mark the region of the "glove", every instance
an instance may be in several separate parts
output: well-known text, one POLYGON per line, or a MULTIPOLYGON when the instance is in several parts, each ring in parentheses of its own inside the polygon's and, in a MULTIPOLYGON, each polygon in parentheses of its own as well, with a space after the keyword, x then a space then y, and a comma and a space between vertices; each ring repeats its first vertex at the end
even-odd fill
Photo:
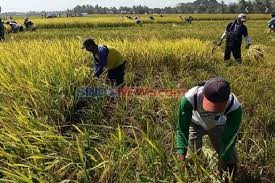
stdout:
POLYGON ((249 49, 251 45, 252 44, 247 44, 246 49, 249 49))

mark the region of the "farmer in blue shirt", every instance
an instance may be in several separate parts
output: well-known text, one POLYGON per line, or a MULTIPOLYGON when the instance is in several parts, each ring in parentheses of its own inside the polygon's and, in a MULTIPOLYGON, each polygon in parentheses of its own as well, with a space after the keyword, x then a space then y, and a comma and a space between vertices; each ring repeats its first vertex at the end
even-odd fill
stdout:
POLYGON ((114 48, 110 46, 101 45, 97 45, 93 39, 89 38, 88 38, 84 40, 82 49, 86 49, 87 51, 92 53, 94 58, 94 77, 99 77, 103 72, 106 67, 108 70, 108 77, 109 81, 112 86, 120 86, 122 85, 124 81, 125 69, 126 62, 124 58, 120 52, 114 48))

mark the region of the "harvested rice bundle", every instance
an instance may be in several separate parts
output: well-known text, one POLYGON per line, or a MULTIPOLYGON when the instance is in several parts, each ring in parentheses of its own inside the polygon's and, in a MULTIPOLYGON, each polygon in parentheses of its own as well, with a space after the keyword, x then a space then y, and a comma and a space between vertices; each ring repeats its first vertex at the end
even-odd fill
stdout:
POLYGON ((248 56, 251 60, 256 61, 263 61, 264 59, 265 52, 264 47, 265 46, 259 45, 254 45, 250 46, 250 47, 248 51, 248 56))

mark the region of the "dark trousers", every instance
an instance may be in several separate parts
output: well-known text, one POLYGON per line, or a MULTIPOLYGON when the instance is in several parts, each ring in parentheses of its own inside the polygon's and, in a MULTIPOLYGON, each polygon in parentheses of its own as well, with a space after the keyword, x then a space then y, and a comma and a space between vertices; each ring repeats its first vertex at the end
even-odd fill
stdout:
MULTIPOLYGON (((4 27, 2 23, 3 22, 0 22, 0 41, 4 39, 4 27)), ((1 21, 1 18, 0 20, 1 21)))
POLYGON ((123 84, 124 82, 125 69, 126 61, 118 67, 114 69, 109 69, 108 74, 109 83, 113 86, 119 86, 123 84))
MULTIPOLYGON (((217 126, 211 129, 206 131, 200 126, 192 122, 191 123, 189 130, 189 139, 190 149, 191 151, 196 153, 201 156, 202 152, 202 143, 203 143, 202 139, 204 135, 208 135, 211 143, 217 154, 220 150, 221 146, 221 141, 224 129, 224 125, 217 126)), ((223 160, 219 159, 218 162, 218 173, 221 177, 223 173, 223 171, 227 171, 229 168, 229 173, 235 175, 237 171, 237 165, 239 161, 237 153, 235 149, 235 147, 233 151, 233 152, 228 162, 223 162, 223 160)))
POLYGON ((231 45, 227 44, 225 50, 224 59, 225 61, 229 61, 231 56, 231 52, 232 52, 234 57, 236 61, 240 63, 242 62, 241 53, 241 45, 231 45))

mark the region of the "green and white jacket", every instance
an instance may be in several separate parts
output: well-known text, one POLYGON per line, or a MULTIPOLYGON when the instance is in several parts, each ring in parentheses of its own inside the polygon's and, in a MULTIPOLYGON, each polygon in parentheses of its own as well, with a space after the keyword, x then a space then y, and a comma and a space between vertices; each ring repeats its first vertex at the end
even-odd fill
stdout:
POLYGON ((232 92, 230 95, 226 109, 224 113, 217 116, 208 115, 203 111, 202 106, 202 100, 203 96, 202 92, 204 86, 198 86, 191 89, 182 97, 179 108, 179 118, 177 126, 177 149, 179 154, 186 154, 188 145, 189 135, 189 129, 191 122, 201 126, 205 130, 209 130, 219 125, 225 125, 221 141, 221 148, 218 153, 220 158, 225 162, 229 160, 232 154, 235 144, 237 134, 239 129, 242 116, 242 108, 236 96, 232 92))

